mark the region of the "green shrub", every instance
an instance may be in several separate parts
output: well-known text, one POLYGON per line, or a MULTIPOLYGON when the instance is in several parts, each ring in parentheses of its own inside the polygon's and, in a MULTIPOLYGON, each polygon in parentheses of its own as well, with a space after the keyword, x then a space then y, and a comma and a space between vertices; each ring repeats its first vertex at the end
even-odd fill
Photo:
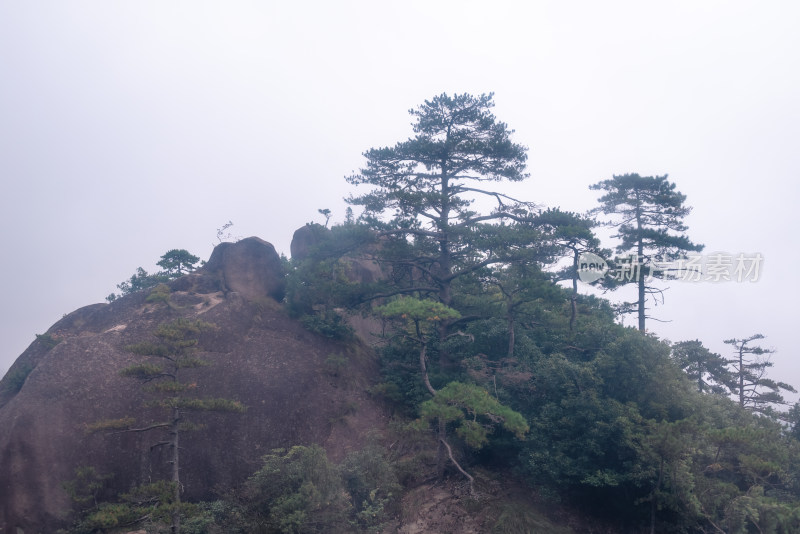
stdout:
POLYGON ((328 314, 317 313, 313 314, 308 314, 301 316, 300 320, 304 327, 311 331, 331 339, 344 340, 351 338, 353 334, 353 330, 342 316, 337 313, 333 312, 328 314))
POLYGON ((380 532, 394 508, 400 487, 385 450, 376 443, 371 442, 362 450, 349 454, 339 466, 329 463, 324 449, 318 445, 293 447, 289 449, 276 449, 264 457, 264 466, 248 480, 242 493, 236 501, 223 501, 206 508, 215 518, 216 525, 224 526, 223 532, 274 533, 337 533, 380 532))
POLYGON ((363 531, 370 532, 382 532, 385 523, 391 516, 397 502, 397 497, 400 493, 401 489, 393 466, 387 457, 386 450, 373 440, 363 450, 350 453, 340 465, 340 472, 345 487, 351 498, 354 514, 354 524, 363 531))
POLYGON ((114 477, 112 474, 104 475, 99 474, 93 466, 80 466, 75 469, 75 478, 62 484, 65 491, 76 506, 81 507, 88 505, 97 506, 98 502, 98 496, 104 488, 107 481, 114 477))
POLYGON ((170 295, 171 291, 169 287, 165 284, 161 283, 161 284, 156 285, 147 297, 146 302, 156 303, 161 302, 169 304, 170 295))
POLYGON ((245 508, 247 528, 248 532, 313 533, 349 532, 347 517, 350 511, 350 504, 335 466, 328 461, 324 450, 318 444, 309 447, 295 446, 288 450, 276 449, 264 457, 264 466, 247 481, 245 508))

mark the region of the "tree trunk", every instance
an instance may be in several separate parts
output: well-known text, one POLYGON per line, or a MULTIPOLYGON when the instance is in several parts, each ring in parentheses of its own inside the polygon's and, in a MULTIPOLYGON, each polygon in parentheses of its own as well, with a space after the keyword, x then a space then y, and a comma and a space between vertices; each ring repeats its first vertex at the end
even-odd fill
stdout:
POLYGON ((743 358, 744 344, 743 342, 740 346, 738 353, 739 359, 738 377, 739 379, 739 402, 741 407, 744 408, 745 404, 744 376, 743 358))
POLYGON ((429 380, 426 364, 426 353, 427 343, 421 340, 420 357, 420 366, 423 379, 425 386, 432 396, 436 396, 436 391, 432 386, 429 380))
POLYGON ((579 253, 577 248, 573 248, 573 270, 572 280, 573 290, 571 298, 571 313, 569 325, 570 332, 572 332, 577 315, 578 276, 579 258, 579 253))
POLYGON ((655 525, 656 519, 657 501, 656 503, 657 492, 660 488, 663 479, 664 461, 664 456, 661 457, 658 480, 656 486, 655 486, 651 495, 651 519, 650 534, 655 534, 655 525))
POLYGON ((440 438, 440 445, 446 447, 449 458, 456 467, 460 473, 461 473, 468 479, 469 483, 469 487, 470 495, 475 495, 474 488, 474 477, 473 477, 463 469, 453 456, 451 446, 442 438, 440 438))
MULTIPOLYGON (((433 271, 438 279, 436 281, 439 286, 439 300, 443 305, 450 307, 452 300, 450 276, 452 272, 452 255, 450 239, 450 225, 449 216, 451 209, 451 193, 449 185, 449 170, 448 166, 449 156, 444 154, 441 161, 441 176, 440 180, 441 210, 437 224, 437 230, 439 234, 439 247, 438 268, 433 271)), ((448 336, 451 320, 445 320, 440 322, 439 329, 440 340, 444 340, 448 336)), ((449 355, 446 350, 440 349, 439 354, 440 369, 447 369, 450 365, 449 355)), ((448 140, 450 135, 449 128, 447 134, 448 140)))
POLYGON ((637 250, 637 258, 638 268, 636 272, 638 279, 638 329, 643 332, 645 331, 645 300, 646 296, 645 289, 645 275, 643 267, 643 242, 640 237, 637 250))
POLYGON ((173 416, 171 432, 172 436, 172 480, 174 484, 172 519, 171 534, 179 534, 180 530, 180 496, 179 453, 179 430, 180 412, 177 407, 173 409, 173 416))
MULTIPOLYGON (((445 454, 443 442, 446 437, 446 426, 441 417, 438 422, 437 437, 438 435, 437 462, 437 475, 440 479, 444 476, 445 454)), ((422 340, 418 324, 417 326, 418 341, 421 343, 419 358, 420 368, 425 386, 432 396, 436 396, 436 391, 432 386, 429 380, 426 363, 426 355, 427 343, 422 340)))
MULTIPOLYGON (((449 241, 445 238, 440 241, 439 268, 437 271, 439 280, 437 281, 439 286, 439 299, 442 304, 449 307, 452 301, 451 286, 449 278, 452 269, 451 262, 449 241)), ((449 352, 440 346, 439 353, 439 365, 441 370, 448 369, 450 366, 449 352)), ((452 320, 444 320, 440 322, 438 330, 440 340, 444 340, 448 336, 452 320)))
POLYGON ((509 338, 507 356, 509 358, 513 358, 515 345, 515 324, 513 315, 510 311, 507 316, 507 323, 509 338))
POLYGON ((645 275, 643 267, 643 258, 644 246, 642 233, 643 229, 641 210, 642 208, 642 201, 637 190, 636 195, 636 206, 637 238, 637 256, 636 260, 637 268, 634 272, 637 276, 638 294, 638 329, 642 332, 646 330, 645 323, 645 275))
POLYGON ((442 418, 438 418, 437 422, 438 424, 437 435, 438 439, 437 456, 437 478, 441 481, 444 477, 444 473, 447 457, 445 452, 446 426, 445 422, 442 418))

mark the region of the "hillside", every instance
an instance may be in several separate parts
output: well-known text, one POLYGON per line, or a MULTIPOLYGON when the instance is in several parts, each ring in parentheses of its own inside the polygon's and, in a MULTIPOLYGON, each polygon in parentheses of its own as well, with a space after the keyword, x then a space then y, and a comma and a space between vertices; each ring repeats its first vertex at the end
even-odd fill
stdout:
POLYGON ((148 339, 160 324, 180 318, 199 318, 216 326, 200 337, 201 354, 211 365, 189 370, 202 395, 233 397, 247 407, 245 414, 206 414, 201 421, 208 426, 186 437, 182 478, 188 500, 210 499, 218 490, 238 484, 260 467, 260 457, 274 448, 318 443, 324 446, 332 459, 341 459, 347 451, 360 448, 369 429, 385 429, 387 415, 364 391, 376 378, 377 364, 369 351, 358 343, 340 344, 312 334, 287 316, 275 299, 269 274, 282 281, 279 259, 269 244, 253 238, 234 244, 223 258, 217 249, 204 270, 170 283, 169 302, 148 302, 146 292, 129 295, 110 304, 91 305, 71 313, 50 328, 21 355, 0 385, 0 501, 0 532, 53 532, 72 507, 63 487, 78 466, 91 465, 100 473, 114 473, 109 491, 126 491, 133 485, 163 476, 167 469, 160 451, 150 452, 154 437, 146 434, 89 435, 83 430, 94 421, 140 413, 145 394, 139 385, 118 373, 138 358, 124 347, 148 339), (328 373, 325 361, 333 354, 344 354, 346 376, 328 373), (23 381, 18 378, 21 369, 26 371, 23 381))
POLYGON ((321 532, 450 533, 505 532, 591 533, 688 532, 797 532, 800 527, 800 445, 797 426, 781 424, 773 415, 755 413, 689 380, 671 346, 651 335, 617 325, 607 301, 573 295, 534 269, 498 273, 506 289, 517 283, 513 312, 496 285, 485 281, 455 286, 453 308, 429 299, 388 294, 399 273, 378 260, 393 253, 389 242, 354 224, 330 229, 310 224, 295 232, 291 263, 282 262, 270 244, 255 237, 218 246, 204 267, 169 282, 69 313, 29 346, 0 384, 0 533, 79 532, 169 532, 169 510, 179 510, 184 533, 321 532), (159 410, 185 408, 181 416, 180 483, 173 484, 170 434, 138 431, 159 426, 159 410), (151 366, 165 355, 180 362, 167 384, 187 397, 156 387, 165 370, 151 366), (179 488, 181 504, 174 506, 168 491, 179 488), (443 320, 457 333, 441 335, 443 320))

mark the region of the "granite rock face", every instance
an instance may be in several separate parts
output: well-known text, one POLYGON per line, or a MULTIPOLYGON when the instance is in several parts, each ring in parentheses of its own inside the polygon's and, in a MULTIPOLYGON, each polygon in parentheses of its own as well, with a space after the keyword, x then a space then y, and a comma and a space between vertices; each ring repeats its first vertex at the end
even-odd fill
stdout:
POLYGON ((198 356, 210 364, 206 367, 185 370, 187 378, 196 385, 199 396, 237 399, 248 407, 244 414, 197 414, 195 421, 206 427, 182 436, 182 480, 187 500, 209 499, 240 483, 261 466, 260 458, 273 448, 321 443, 334 460, 359 447, 368 430, 385 428, 386 415, 365 391, 378 370, 371 352, 357 341, 343 345, 310 333, 285 313, 280 303, 285 285, 282 264, 272 245, 255 237, 218 246, 203 269, 171 282, 169 299, 148 299, 148 290, 128 295, 108 304, 97 304, 81 308, 55 324, 17 359, 0 385, 0 532, 53 532, 68 521, 71 502, 63 488, 78 466, 92 466, 100 474, 113 474, 108 491, 122 491, 151 480, 169 478, 168 447, 150 448, 160 437, 152 433, 86 433, 86 426, 99 420, 133 416, 144 419, 150 416, 142 406, 149 397, 138 381, 120 376, 120 369, 143 360, 125 348, 136 342, 152 340, 157 326, 180 318, 199 319, 216 326, 200 334, 198 356), (326 359, 333 353, 348 357, 346 373, 326 373, 326 359))

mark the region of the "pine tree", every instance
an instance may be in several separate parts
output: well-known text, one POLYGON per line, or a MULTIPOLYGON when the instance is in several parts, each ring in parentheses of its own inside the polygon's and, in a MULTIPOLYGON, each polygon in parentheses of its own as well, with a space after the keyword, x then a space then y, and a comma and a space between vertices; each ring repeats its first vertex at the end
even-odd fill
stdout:
POLYGON ((195 265, 200 261, 199 257, 193 255, 184 249, 172 249, 165 253, 157 264, 164 269, 164 273, 171 278, 177 278, 185 274, 195 270, 195 265))
POLYGON ((677 342, 672 347, 672 357, 687 374, 691 380, 695 381, 699 392, 725 393, 733 388, 733 376, 727 371, 726 360, 719 355, 710 351, 698 340, 677 342))
POLYGON ((118 298, 135 292, 151 288, 174 279, 178 278, 184 274, 194 271, 200 258, 193 255, 184 249, 172 249, 165 253, 157 264, 163 271, 151 274, 141 267, 138 267, 136 273, 126 280, 117 285, 120 294, 111 293, 106 298, 107 302, 112 302, 118 298))
POLYGON ((459 313, 437 301, 403 296, 378 308, 378 312, 385 318, 398 319, 405 324, 399 331, 401 336, 418 345, 420 373, 426 388, 432 397, 420 406, 420 425, 424 427, 436 420, 439 446, 437 463, 440 477, 443 472, 445 450, 451 462, 469 481, 471 491, 474 479, 458 462, 453 455, 452 448, 447 439, 447 423, 459 422, 457 432, 471 447, 480 448, 486 443, 488 431, 492 423, 499 423, 516 434, 521 439, 529 428, 523 417, 488 395, 485 390, 475 385, 452 382, 437 391, 431 384, 427 369, 427 351, 432 342, 431 336, 434 332, 436 323, 459 317, 459 313), (487 422, 477 423, 478 415, 488 418, 487 422), (468 413, 472 419, 467 420, 464 412, 468 413))
POLYGON ((608 256, 610 252, 600 248, 600 242, 592 230, 598 223, 591 218, 571 212, 566 212, 557 208, 545 210, 536 217, 536 226, 544 232, 543 240, 551 245, 552 253, 567 257, 571 260, 571 264, 556 275, 556 280, 570 280, 572 285, 572 292, 570 310, 570 332, 574 329, 577 313, 579 266, 579 261, 582 254, 589 252, 602 256, 608 256))
POLYGON ((755 412, 775 416, 772 405, 783 405, 787 403, 779 391, 783 390, 796 393, 795 388, 788 383, 777 381, 767 378, 767 370, 774 365, 769 359, 775 350, 752 345, 753 341, 764 339, 763 335, 755 334, 746 338, 739 339, 735 338, 723 341, 734 347, 734 357, 724 360, 731 367, 734 378, 734 392, 738 397, 739 405, 755 412))
POLYGON ((525 171, 526 148, 511 141, 512 131, 492 114, 492 94, 476 96, 466 94, 451 96, 443 93, 409 112, 416 120, 412 128, 417 135, 392 147, 372 149, 364 153, 368 163, 360 172, 347 178, 349 184, 373 186, 373 190, 360 196, 347 198, 348 203, 365 208, 362 218, 388 238, 395 238, 398 248, 405 248, 405 252, 393 258, 386 257, 399 272, 404 266, 410 274, 398 292, 420 292, 426 296, 434 296, 447 307, 452 304, 452 284, 454 280, 491 264, 505 261, 504 254, 510 244, 503 241, 509 238, 516 239, 520 244, 532 241, 521 234, 496 236, 502 229, 491 223, 526 220, 532 204, 519 201, 484 185, 504 181, 518 182, 528 177, 525 171), (471 209, 478 198, 494 200, 495 208, 491 213, 482 215, 471 209), (387 212, 391 214, 388 222, 381 218, 387 212))
POLYGON ((683 232, 688 229, 682 221, 691 212, 691 208, 685 205, 686 196, 675 190, 675 184, 668 181, 666 175, 643 177, 637 174, 625 174, 591 185, 591 189, 606 192, 599 200, 601 205, 593 211, 616 216, 616 220, 608 223, 618 228, 616 236, 622 242, 615 248, 618 253, 634 251, 635 257, 632 262, 630 276, 622 283, 637 283, 638 296, 635 308, 638 314, 638 329, 644 331, 647 316, 645 302, 647 296, 662 292, 646 283, 648 277, 665 277, 670 275, 654 268, 653 261, 667 262, 683 257, 687 252, 703 250, 703 245, 694 244, 683 232))
POLYGON ((119 419, 99 421, 88 428, 93 431, 113 431, 117 433, 134 433, 158 431, 163 433, 163 439, 154 444, 150 450, 167 445, 170 449, 171 481, 171 496, 170 503, 171 533, 176 534, 180 533, 181 513, 180 451, 182 446, 181 437, 183 433, 200 427, 188 420, 191 413, 205 411, 244 412, 245 408, 240 402, 222 398, 202 398, 194 394, 198 384, 185 381, 185 370, 206 366, 210 363, 196 356, 199 342, 198 337, 202 331, 213 329, 214 325, 198 320, 181 318, 169 323, 161 324, 154 333, 157 342, 142 342, 128 346, 126 350, 148 358, 145 362, 126 367, 120 371, 120 375, 135 379, 142 383, 144 391, 152 395, 153 399, 146 403, 145 408, 158 408, 163 415, 162 419, 141 424, 131 415, 119 419))

